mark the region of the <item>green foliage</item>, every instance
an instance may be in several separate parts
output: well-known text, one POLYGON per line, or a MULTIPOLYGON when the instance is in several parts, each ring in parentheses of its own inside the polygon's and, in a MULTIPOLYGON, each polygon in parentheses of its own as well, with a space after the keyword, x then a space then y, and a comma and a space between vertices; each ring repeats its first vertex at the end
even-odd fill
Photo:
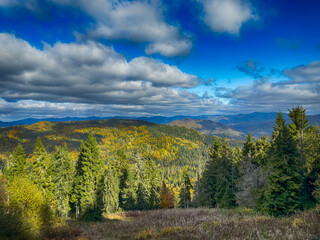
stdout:
POLYGON ((292 110, 289 110, 289 114, 288 115, 292 121, 292 124, 289 124, 290 128, 293 132, 297 132, 302 133, 308 126, 309 120, 306 115, 306 109, 305 109, 301 106, 299 106, 295 108, 292 108, 292 110))
MULTIPOLYGON (((235 193, 236 191, 235 180, 237 177, 237 170, 235 164, 233 160, 233 151, 228 143, 225 138, 222 144, 222 152, 221 157, 213 158, 216 166, 215 170, 216 184, 216 191, 214 196, 216 202, 216 206, 220 208, 230 208, 236 206, 235 193)), ((216 156, 211 156, 214 157, 216 156)))
POLYGON ((33 154, 32 161, 30 176, 33 181, 36 185, 42 189, 43 193, 49 197, 49 198, 52 196, 53 188, 52 180, 51 175, 51 164, 50 159, 41 141, 40 137, 38 137, 37 140, 33 154))
POLYGON ((314 184, 315 189, 314 189, 313 193, 313 197, 315 198, 316 203, 320 205, 320 174, 319 172, 317 179, 314 184))
POLYGON ((297 150, 295 142, 291 135, 288 127, 282 124, 278 129, 277 137, 273 141, 269 159, 268 160, 268 167, 269 175, 267 176, 268 182, 265 193, 265 208, 268 213, 274 216, 291 214, 295 211, 301 209, 301 193, 302 181, 301 170, 299 162, 299 154, 297 150))
POLYGON ((227 140, 225 138, 222 143, 218 138, 216 138, 213 146, 210 151, 210 159, 207 164, 204 171, 201 181, 201 204, 204 205, 210 204, 208 205, 214 207, 229 208, 235 206, 236 202, 235 197, 236 188, 235 181, 238 175, 236 165, 234 159, 234 153, 227 140))
POLYGON ((6 161, 5 172, 6 176, 7 176, 11 179, 15 177, 16 176, 24 176, 26 175, 28 171, 26 161, 26 155, 23 148, 21 144, 18 144, 18 145, 14 152, 10 156, 7 162, 6 161))
POLYGON ((315 183, 318 177, 318 175, 320 171, 320 130, 319 126, 312 126, 307 129, 305 136, 305 142, 304 140, 305 146, 305 155, 306 174, 305 172, 306 178, 306 194, 311 201, 315 201, 314 196, 312 194, 315 189, 315 183))
POLYGON ((81 145, 80 149, 79 158, 77 162, 76 169, 75 181, 72 200, 76 206, 76 215, 82 219, 90 221, 99 220, 101 217, 102 212, 100 210, 102 206, 98 206, 98 196, 99 184, 101 180, 103 168, 103 163, 100 158, 99 153, 99 148, 96 140, 91 133, 90 133, 85 143, 81 145))
POLYGON ((52 221, 52 213, 47 201, 41 190, 30 180, 27 178, 22 178, 16 177, 10 182, 9 189, 9 212, 14 216, 18 216, 22 222, 23 226, 22 228, 28 236, 33 236, 34 238, 39 235, 41 230, 47 229, 51 225, 52 221))
POLYGON ((104 196, 103 195, 104 208, 104 212, 107 213, 112 213, 118 211, 119 207, 119 194, 120 190, 119 185, 119 180, 118 175, 116 171, 113 167, 109 167, 104 174, 104 178, 103 176, 104 182, 103 190, 104 196))
POLYGON ((66 144, 62 147, 56 147, 56 151, 52 160, 52 171, 54 188, 53 193, 54 198, 56 202, 57 210, 59 215, 67 218, 70 210, 70 197, 72 193, 72 188, 74 180, 75 171, 75 167, 73 162, 69 155, 68 150, 66 144))
POLYGON ((193 189, 189 175, 187 172, 188 171, 183 171, 182 175, 183 181, 183 183, 180 189, 179 196, 179 207, 182 208, 187 208, 191 206, 191 189, 193 189))

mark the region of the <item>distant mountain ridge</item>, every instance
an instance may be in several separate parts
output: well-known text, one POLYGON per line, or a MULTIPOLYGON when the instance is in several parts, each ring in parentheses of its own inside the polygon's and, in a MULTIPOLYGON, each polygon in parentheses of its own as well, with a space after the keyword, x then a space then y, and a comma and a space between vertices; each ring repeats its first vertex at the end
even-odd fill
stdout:
MULTIPOLYGON (((41 121, 56 122, 80 121, 87 120, 99 120, 118 119, 122 119, 141 120, 153 123, 160 124, 168 124, 174 121, 179 120, 187 119, 198 120, 210 120, 214 122, 219 123, 226 125, 236 131, 243 133, 247 135, 250 130, 253 136, 257 137, 268 134, 270 136, 272 132, 274 123, 278 113, 274 112, 269 113, 257 112, 248 114, 226 115, 209 115, 191 116, 179 115, 171 117, 158 116, 146 117, 132 117, 124 116, 102 117, 96 117, 96 116, 80 118, 80 117, 53 118, 41 119, 36 119, 30 118, 16 121, 8 122, 0 122, 0 127, 20 126, 26 124, 30 125, 41 121)), ((320 114, 316 115, 312 115, 308 116, 311 124, 320 124, 320 114)), ((288 115, 284 113, 284 117, 289 124, 290 121, 288 115)), ((213 132, 215 127, 213 125, 213 132)), ((211 131, 207 129, 209 132, 211 131)))
POLYGON ((245 134, 234 129, 222 123, 216 122, 209 120, 198 119, 184 118, 186 119, 176 120, 169 123, 168 124, 168 125, 173 126, 177 126, 195 129, 204 134, 211 135, 215 135, 221 137, 225 136, 228 137, 236 139, 243 139, 245 138, 245 134))

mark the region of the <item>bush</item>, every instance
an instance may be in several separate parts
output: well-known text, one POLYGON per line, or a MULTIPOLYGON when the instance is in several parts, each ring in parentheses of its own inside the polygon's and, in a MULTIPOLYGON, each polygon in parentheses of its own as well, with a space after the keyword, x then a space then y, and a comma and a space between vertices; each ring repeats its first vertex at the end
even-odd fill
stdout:
POLYGON ((15 177, 9 185, 8 191, 9 193, 9 200, 8 213, 16 217, 17 221, 21 221, 22 223, 21 229, 25 234, 34 238, 39 235, 40 231, 49 228, 52 220, 52 213, 42 192, 32 181, 26 178, 15 177))

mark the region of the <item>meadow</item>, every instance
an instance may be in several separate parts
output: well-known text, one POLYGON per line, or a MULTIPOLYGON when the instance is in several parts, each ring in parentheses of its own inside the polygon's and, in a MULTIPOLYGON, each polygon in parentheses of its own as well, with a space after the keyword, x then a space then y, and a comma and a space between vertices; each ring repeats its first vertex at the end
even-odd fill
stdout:
POLYGON ((82 222, 73 220, 67 221, 46 234, 45 239, 63 239, 67 240, 71 239, 84 240, 121 239, 197 239, 205 240, 210 239, 223 240, 232 239, 236 240, 251 239, 270 239, 279 240, 283 239, 300 240, 315 240, 320 239, 320 209, 298 213, 287 217, 274 217, 258 214, 249 209, 242 209, 238 208, 234 210, 198 208, 196 209, 176 209, 141 211, 130 211, 105 215, 103 221, 99 222, 82 222))

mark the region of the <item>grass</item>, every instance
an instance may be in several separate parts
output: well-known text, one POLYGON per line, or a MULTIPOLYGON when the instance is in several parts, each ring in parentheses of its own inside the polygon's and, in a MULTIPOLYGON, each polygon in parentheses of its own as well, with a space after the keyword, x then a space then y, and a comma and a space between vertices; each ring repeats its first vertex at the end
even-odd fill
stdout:
POLYGON ((320 239, 320 211, 316 210, 299 213, 289 217, 277 218, 257 214, 247 209, 235 210, 203 209, 169 209, 171 210, 137 211, 106 215, 102 222, 90 223, 71 221, 67 222, 65 226, 54 229, 45 239, 65 239, 88 240, 111 239, 135 239, 139 240, 146 239, 199 239, 203 240, 208 239, 240 239, 271 239, 278 240, 283 239, 302 240, 315 240, 320 239))

